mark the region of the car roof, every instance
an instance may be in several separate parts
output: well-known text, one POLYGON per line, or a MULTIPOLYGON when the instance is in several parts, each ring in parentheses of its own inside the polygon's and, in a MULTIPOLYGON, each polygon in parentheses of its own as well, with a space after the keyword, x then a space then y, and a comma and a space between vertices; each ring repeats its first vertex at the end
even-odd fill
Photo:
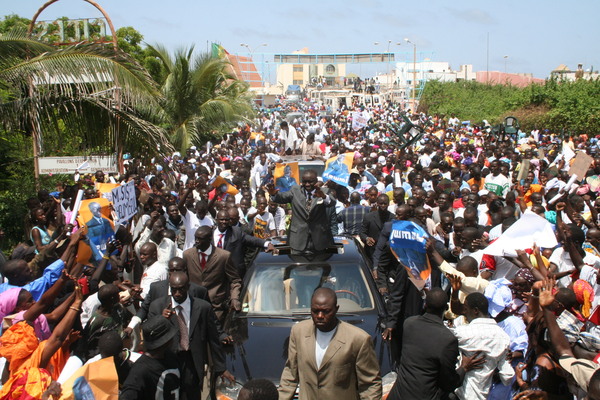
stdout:
POLYGON ((279 264, 310 264, 335 263, 347 263, 349 262, 356 263, 357 257, 364 260, 366 265, 366 260, 358 248, 356 243, 356 239, 351 236, 343 235, 334 236, 335 246, 324 251, 310 256, 290 254, 290 247, 286 244, 276 244, 275 247, 278 250, 279 254, 268 253, 264 252, 259 253, 252 265, 279 264))

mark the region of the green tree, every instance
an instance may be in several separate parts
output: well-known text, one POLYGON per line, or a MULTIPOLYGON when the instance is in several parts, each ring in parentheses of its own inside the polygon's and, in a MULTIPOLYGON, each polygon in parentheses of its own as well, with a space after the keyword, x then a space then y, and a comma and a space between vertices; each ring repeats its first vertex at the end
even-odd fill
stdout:
POLYGON ((194 56, 193 49, 178 49, 172 56, 161 46, 150 47, 160 60, 167 75, 161 87, 162 99, 163 119, 167 127, 173 146, 183 151, 192 144, 199 145, 211 137, 219 136, 239 121, 252 115, 252 107, 247 84, 235 78, 229 73, 231 66, 225 59, 214 58, 209 54, 194 56))
POLYGON ((154 114, 158 104, 159 91, 149 74, 125 52, 114 50, 111 46, 96 44, 81 44, 59 48, 29 38, 21 31, 0 35, 0 89, 3 93, 0 105, 0 118, 8 131, 20 131, 30 135, 36 132, 78 137, 87 149, 95 148, 110 152, 114 151, 116 145, 140 147, 137 144, 147 144, 156 150, 156 143, 169 147, 163 129, 149 122, 148 116, 154 114))

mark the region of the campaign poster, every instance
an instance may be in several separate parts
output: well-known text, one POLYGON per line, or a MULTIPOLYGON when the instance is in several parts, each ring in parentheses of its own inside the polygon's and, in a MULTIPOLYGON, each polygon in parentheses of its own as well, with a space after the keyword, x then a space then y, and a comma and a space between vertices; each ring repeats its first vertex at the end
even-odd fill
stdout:
POLYGON ((273 174, 275 186, 280 192, 285 192, 289 191, 292 187, 299 184, 300 180, 298 162, 291 162, 289 163, 277 163, 273 174))
MULTIPOLYGON (((91 253, 90 261, 97 262, 101 260, 106 247, 107 242, 114 237, 114 225, 111 219, 111 203, 105 198, 95 198, 81 201, 78 217, 79 226, 86 229, 86 236, 89 241, 91 253)), ((86 263, 83 260, 85 252, 81 245, 78 254, 78 262, 86 263)))
POLYGON ((354 152, 347 152, 349 153, 340 154, 327 160, 324 172, 323 173, 323 181, 325 182, 331 180, 336 183, 347 187, 349 183, 350 173, 353 164, 354 152))
POLYGON ((230 195, 234 196, 239 193, 238 189, 221 176, 216 176, 208 182, 213 187, 222 193, 226 193, 230 195))
POLYGON ((390 236, 390 246, 393 253, 397 259, 407 270, 411 282, 420 290, 431 287, 431 267, 428 260, 426 252, 426 245, 429 234, 420 226, 413 222, 407 221, 395 221, 392 226, 392 230, 390 236))

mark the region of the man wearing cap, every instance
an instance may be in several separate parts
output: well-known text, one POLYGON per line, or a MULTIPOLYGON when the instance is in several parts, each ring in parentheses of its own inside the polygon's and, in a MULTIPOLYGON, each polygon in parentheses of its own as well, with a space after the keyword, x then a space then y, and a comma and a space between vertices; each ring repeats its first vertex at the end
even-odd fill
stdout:
POLYGON ((233 382, 235 378, 225 369, 225 356, 220 341, 215 315, 210 304, 204 300, 190 297, 188 293, 190 285, 188 276, 183 272, 173 272, 169 278, 170 295, 159 298, 150 304, 149 313, 150 318, 162 315, 177 332, 171 348, 177 355, 181 377, 181 399, 188 400, 200 400, 204 375, 204 367, 208 362, 209 358, 206 351, 210 352, 211 366, 214 373, 233 382))
POLYGON ((143 323, 143 329, 145 353, 134 363, 119 395, 119 399, 124 400, 160 399, 169 400, 176 400, 180 398, 180 374, 176 357, 170 350, 173 340, 177 333, 176 328, 167 320, 159 314, 143 323))

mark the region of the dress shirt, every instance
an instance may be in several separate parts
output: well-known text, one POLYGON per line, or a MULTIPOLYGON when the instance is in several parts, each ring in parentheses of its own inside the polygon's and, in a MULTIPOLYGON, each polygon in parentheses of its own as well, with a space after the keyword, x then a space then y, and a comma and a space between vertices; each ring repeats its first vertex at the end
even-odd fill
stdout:
POLYGON ((459 342, 459 349, 468 356, 471 356, 480 350, 486 361, 481 369, 470 371, 466 373, 462 386, 456 390, 455 394, 462 400, 483 400, 487 399, 495 369, 498 369, 500 379, 504 385, 508 385, 514 375, 514 371, 507 358, 510 342, 510 338, 492 318, 476 318, 467 325, 458 326, 453 331, 459 342))
POLYGON ((221 248, 224 248, 225 244, 227 229, 223 232, 221 232, 218 228, 214 230, 213 235, 213 245, 216 246, 219 242, 219 240, 221 240, 222 246, 221 248), (222 239, 221 237, 222 234, 222 239))
POLYGON ((343 223, 343 232, 347 234, 354 235, 358 235, 360 231, 364 217, 364 216, 370 212, 369 208, 359 204, 355 204, 348 207, 341 211, 338 215, 338 222, 343 223))
MULTIPOLYGON (((182 312, 188 331, 188 335, 190 331, 191 308, 191 301, 189 295, 188 295, 186 299, 181 303, 177 303, 173 297, 171 297, 171 306, 174 311, 175 309, 177 313, 182 312), (179 306, 183 307, 180 311, 176 309, 179 306)), ((170 292, 170 288, 169 286, 169 290, 170 292)))
POLYGON ((211 244, 206 250, 202 251, 198 249, 198 254, 201 264, 202 262, 202 253, 204 253, 206 258, 206 263, 208 263, 208 259, 210 255, 211 255, 213 250, 213 246, 211 244))

